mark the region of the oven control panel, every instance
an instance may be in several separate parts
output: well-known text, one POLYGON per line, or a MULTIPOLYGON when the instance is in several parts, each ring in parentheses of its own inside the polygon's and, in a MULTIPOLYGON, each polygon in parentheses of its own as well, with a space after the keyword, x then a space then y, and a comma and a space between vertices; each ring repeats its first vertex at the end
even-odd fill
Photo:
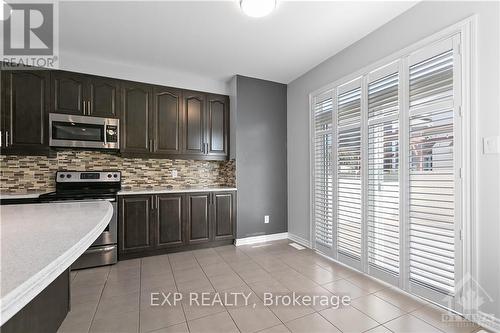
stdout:
POLYGON ((66 183, 89 182, 121 182, 121 171, 95 171, 97 172, 90 171, 86 171, 82 172, 78 171, 57 171, 56 176, 56 183, 66 183))

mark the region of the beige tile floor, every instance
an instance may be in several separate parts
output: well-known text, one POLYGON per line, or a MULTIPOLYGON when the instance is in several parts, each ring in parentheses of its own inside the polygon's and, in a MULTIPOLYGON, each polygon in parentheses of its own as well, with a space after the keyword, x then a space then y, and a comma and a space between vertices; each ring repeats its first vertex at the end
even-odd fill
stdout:
POLYGON ((212 332, 216 333, 233 332, 249 333, 254 332, 419 332, 472 333, 481 328, 468 322, 451 325, 440 321, 443 311, 326 259, 307 249, 297 250, 288 245, 289 241, 276 241, 263 244, 237 247, 229 246, 124 261, 112 266, 77 271, 72 273, 72 308, 58 332, 141 332, 212 332), (247 295, 251 293, 249 307, 242 302, 211 306, 191 306, 185 299, 175 306, 150 306, 151 292, 178 292, 209 292, 212 296, 216 292, 243 292, 247 295), (291 307, 280 305, 265 306, 261 299, 266 291, 276 295, 294 292, 301 295, 349 295, 353 299, 350 305, 337 308, 322 305, 291 307))

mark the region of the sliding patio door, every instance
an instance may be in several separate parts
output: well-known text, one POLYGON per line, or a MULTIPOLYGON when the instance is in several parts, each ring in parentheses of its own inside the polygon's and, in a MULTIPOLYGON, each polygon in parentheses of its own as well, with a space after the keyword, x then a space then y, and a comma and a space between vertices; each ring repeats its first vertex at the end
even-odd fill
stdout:
POLYGON ((314 246, 318 250, 343 263, 410 292, 458 310, 455 300, 456 286, 462 275, 461 255, 462 163, 461 74, 460 33, 446 39, 436 42, 339 85, 312 99, 312 165, 314 246))

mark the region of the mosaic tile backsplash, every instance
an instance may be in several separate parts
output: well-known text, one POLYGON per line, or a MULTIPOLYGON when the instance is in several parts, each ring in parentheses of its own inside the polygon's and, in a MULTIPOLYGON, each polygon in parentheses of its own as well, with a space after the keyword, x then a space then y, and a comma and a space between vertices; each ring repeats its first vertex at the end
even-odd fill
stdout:
POLYGON ((176 188, 191 186, 207 187, 214 186, 222 186, 235 187, 235 160, 225 161, 205 161, 158 159, 123 158, 115 154, 96 151, 59 151, 55 157, 33 156, 12 156, 0 155, 0 192, 9 194, 53 191, 55 187, 54 175, 57 170, 91 171, 108 170, 122 170, 122 189, 131 189, 172 186, 176 188), (172 178, 171 170, 177 170, 178 178, 172 178))

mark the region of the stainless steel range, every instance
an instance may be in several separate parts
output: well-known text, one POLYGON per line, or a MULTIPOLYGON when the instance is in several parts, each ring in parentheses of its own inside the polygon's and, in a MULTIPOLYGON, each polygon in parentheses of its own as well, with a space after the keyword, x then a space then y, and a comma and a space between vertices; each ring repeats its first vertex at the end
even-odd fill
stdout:
POLYGON ((100 236, 82 256, 72 265, 72 269, 78 269, 113 264, 117 262, 117 194, 121 187, 121 172, 117 171, 98 171, 100 172, 88 171, 83 172, 77 171, 58 171, 56 174, 56 191, 40 195, 39 200, 41 202, 65 201, 69 200, 74 201, 105 200, 109 201, 113 207, 113 215, 109 224, 100 236))

